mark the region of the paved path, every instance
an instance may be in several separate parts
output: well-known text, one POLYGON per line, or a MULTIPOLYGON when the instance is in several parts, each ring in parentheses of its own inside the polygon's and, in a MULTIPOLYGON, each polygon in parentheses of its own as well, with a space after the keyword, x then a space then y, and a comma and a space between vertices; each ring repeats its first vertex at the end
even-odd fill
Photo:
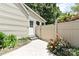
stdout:
POLYGON ((40 40, 33 40, 33 41, 26 45, 20 48, 6 54, 2 55, 3 56, 51 56, 53 55, 49 55, 49 54, 46 49, 47 47, 47 42, 40 40))

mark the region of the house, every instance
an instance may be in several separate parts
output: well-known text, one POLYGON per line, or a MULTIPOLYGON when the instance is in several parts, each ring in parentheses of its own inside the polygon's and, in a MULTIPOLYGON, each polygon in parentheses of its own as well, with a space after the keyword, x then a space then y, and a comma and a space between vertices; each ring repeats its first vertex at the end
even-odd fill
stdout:
POLYGON ((44 25, 46 21, 39 15, 36 13, 30 8, 26 5, 22 3, 0 3, 0 32, 3 32, 7 34, 14 34, 18 36, 18 37, 22 37, 27 36, 31 37, 35 36, 35 27, 39 26, 37 25, 42 25, 43 24, 44 25))

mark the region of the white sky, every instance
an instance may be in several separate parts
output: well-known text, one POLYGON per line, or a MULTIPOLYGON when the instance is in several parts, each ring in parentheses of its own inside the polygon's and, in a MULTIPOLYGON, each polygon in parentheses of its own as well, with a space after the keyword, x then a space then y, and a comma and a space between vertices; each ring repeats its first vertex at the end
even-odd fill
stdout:
POLYGON ((70 12, 71 10, 71 6, 76 5, 73 3, 61 3, 57 4, 62 12, 70 12))

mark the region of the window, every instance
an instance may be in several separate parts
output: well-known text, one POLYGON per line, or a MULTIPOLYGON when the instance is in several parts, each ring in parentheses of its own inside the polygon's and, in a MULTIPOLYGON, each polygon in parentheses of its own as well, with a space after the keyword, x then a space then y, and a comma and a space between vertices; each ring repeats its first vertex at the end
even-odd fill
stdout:
POLYGON ((30 27, 33 27, 33 21, 30 21, 30 27))
POLYGON ((44 23, 41 24, 44 25, 44 23))
POLYGON ((40 22, 36 21, 36 24, 39 25, 40 25, 40 22))

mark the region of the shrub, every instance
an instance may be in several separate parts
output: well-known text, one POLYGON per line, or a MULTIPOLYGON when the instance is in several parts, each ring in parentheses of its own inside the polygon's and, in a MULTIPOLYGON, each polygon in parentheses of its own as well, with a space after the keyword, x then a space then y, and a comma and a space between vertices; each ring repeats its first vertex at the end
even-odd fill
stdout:
POLYGON ((62 40, 58 40, 54 45, 56 46, 53 46, 53 44, 49 42, 47 46, 47 48, 49 51, 50 52, 56 54, 54 55, 63 56, 69 56, 73 54, 69 51, 71 51, 71 45, 66 41, 62 40))
POLYGON ((66 13, 62 15, 61 14, 58 18, 58 22, 60 23, 61 22, 67 22, 79 19, 78 15, 70 14, 71 13, 66 13))
POLYGON ((57 41, 57 42, 53 44, 50 42, 48 43, 47 48, 49 52, 54 54, 58 56, 79 56, 79 48, 73 47, 70 45, 70 43, 64 40, 60 40, 62 39, 58 40, 57 41), (55 45, 55 46, 54 47, 54 45, 55 45))
POLYGON ((0 32, 0 48, 2 48, 3 41, 6 36, 3 32, 0 32))
POLYGON ((11 34, 7 36, 2 40, 4 40, 3 43, 3 48, 7 47, 12 48, 10 47, 15 47, 15 46, 17 42, 17 37, 15 35, 11 34))

